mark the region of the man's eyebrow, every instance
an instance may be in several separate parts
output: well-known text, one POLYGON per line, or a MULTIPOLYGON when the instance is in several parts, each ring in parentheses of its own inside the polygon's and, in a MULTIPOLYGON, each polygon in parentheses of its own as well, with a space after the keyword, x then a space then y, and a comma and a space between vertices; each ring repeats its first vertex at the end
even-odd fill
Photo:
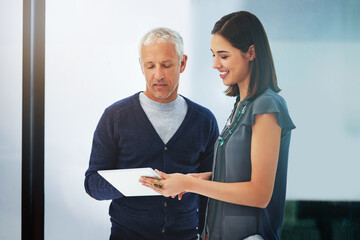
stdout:
MULTIPOLYGON (((172 63, 174 62, 170 59, 166 60, 160 62, 162 63, 172 63)), ((154 64, 154 62, 152 61, 145 61, 144 64, 154 64)))
POLYGON ((169 59, 167 60, 165 60, 160 63, 172 63, 173 61, 169 59))

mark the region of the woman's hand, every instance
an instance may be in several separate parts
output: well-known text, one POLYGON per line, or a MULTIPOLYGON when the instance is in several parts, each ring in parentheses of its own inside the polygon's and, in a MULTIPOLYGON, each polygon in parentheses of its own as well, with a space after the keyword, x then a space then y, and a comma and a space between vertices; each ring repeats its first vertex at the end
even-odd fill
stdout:
MULTIPOLYGON (((210 180, 212 175, 212 172, 206 172, 202 173, 190 173, 186 175, 197 178, 204 180, 210 180)), ((178 199, 181 200, 183 195, 186 193, 185 191, 178 194, 178 199)), ((172 196, 172 198, 174 198, 177 196, 172 196)))
MULTIPOLYGON (((204 180, 210 180, 212 175, 212 172, 206 172, 202 173, 190 173, 186 175, 197 178, 204 180)), ((186 193, 185 191, 178 194, 178 200, 181 200, 183 195, 186 193)), ((176 197, 177 196, 172 196, 172 198, 176 197)))
POLYGON ((212 172, 204 172, 202 173, 191 173, 187 174, 187 175, 197 178, 204 180, 211 180, 212 174, 212 172))
POLYGON ((177 173, 171 174, 166 174, 160 171, 156 170, 155 170, 162 179, 161 180, 152 178, 145 177, 141 177, 139 181, 145 186, 146 186, 166 197, 175 197, 178 195, 180 201, 184 193, 186 193, 186 186, 188 183, 191 176, 177 173), (159 184, 156 185, 152 184, 155 182, 159 184))

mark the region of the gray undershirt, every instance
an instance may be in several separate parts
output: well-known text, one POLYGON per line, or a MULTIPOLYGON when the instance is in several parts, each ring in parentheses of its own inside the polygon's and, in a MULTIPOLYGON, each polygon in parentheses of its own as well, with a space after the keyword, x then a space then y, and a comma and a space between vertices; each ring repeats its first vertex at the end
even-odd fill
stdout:
POLYGON ((153 126, 160 137, 165 144, 170 140, 180 126, 184 119, 186 115, 188 107, 185 99, 179 95, 175 100, 169 103, 161 103, 154 101, 149 98, 142 92, 139 95, 140 104, 147 116, 153 126))

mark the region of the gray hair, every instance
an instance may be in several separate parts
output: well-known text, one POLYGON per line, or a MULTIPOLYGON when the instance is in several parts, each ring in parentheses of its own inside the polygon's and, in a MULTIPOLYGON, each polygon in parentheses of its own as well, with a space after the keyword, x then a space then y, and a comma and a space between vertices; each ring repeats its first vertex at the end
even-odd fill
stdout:
POLYGON ((144 35, 141 40, 139 46, 139 55, 141 60, 141 50, 143 45, 147 46, 154 42, 165 42, 167 41, 172 43, 175 45, 175 49, 177 54, 179 58, 180 63, 182 59, 184 54, 184 47, 183 40, 180 34, 177 32, 171 29, 163 27, 159 27, 161 28, 156 28, 151 30, 144 35))

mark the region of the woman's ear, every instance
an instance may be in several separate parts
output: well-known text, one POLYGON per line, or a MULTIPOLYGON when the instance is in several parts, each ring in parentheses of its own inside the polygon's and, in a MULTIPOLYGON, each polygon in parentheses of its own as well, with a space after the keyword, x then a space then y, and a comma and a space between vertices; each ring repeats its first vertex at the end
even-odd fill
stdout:
POLYGON ((251 62, 256 58, 256 54, 254 45, 251 45, 248 50, 249 56, 249 61, 251 62))

